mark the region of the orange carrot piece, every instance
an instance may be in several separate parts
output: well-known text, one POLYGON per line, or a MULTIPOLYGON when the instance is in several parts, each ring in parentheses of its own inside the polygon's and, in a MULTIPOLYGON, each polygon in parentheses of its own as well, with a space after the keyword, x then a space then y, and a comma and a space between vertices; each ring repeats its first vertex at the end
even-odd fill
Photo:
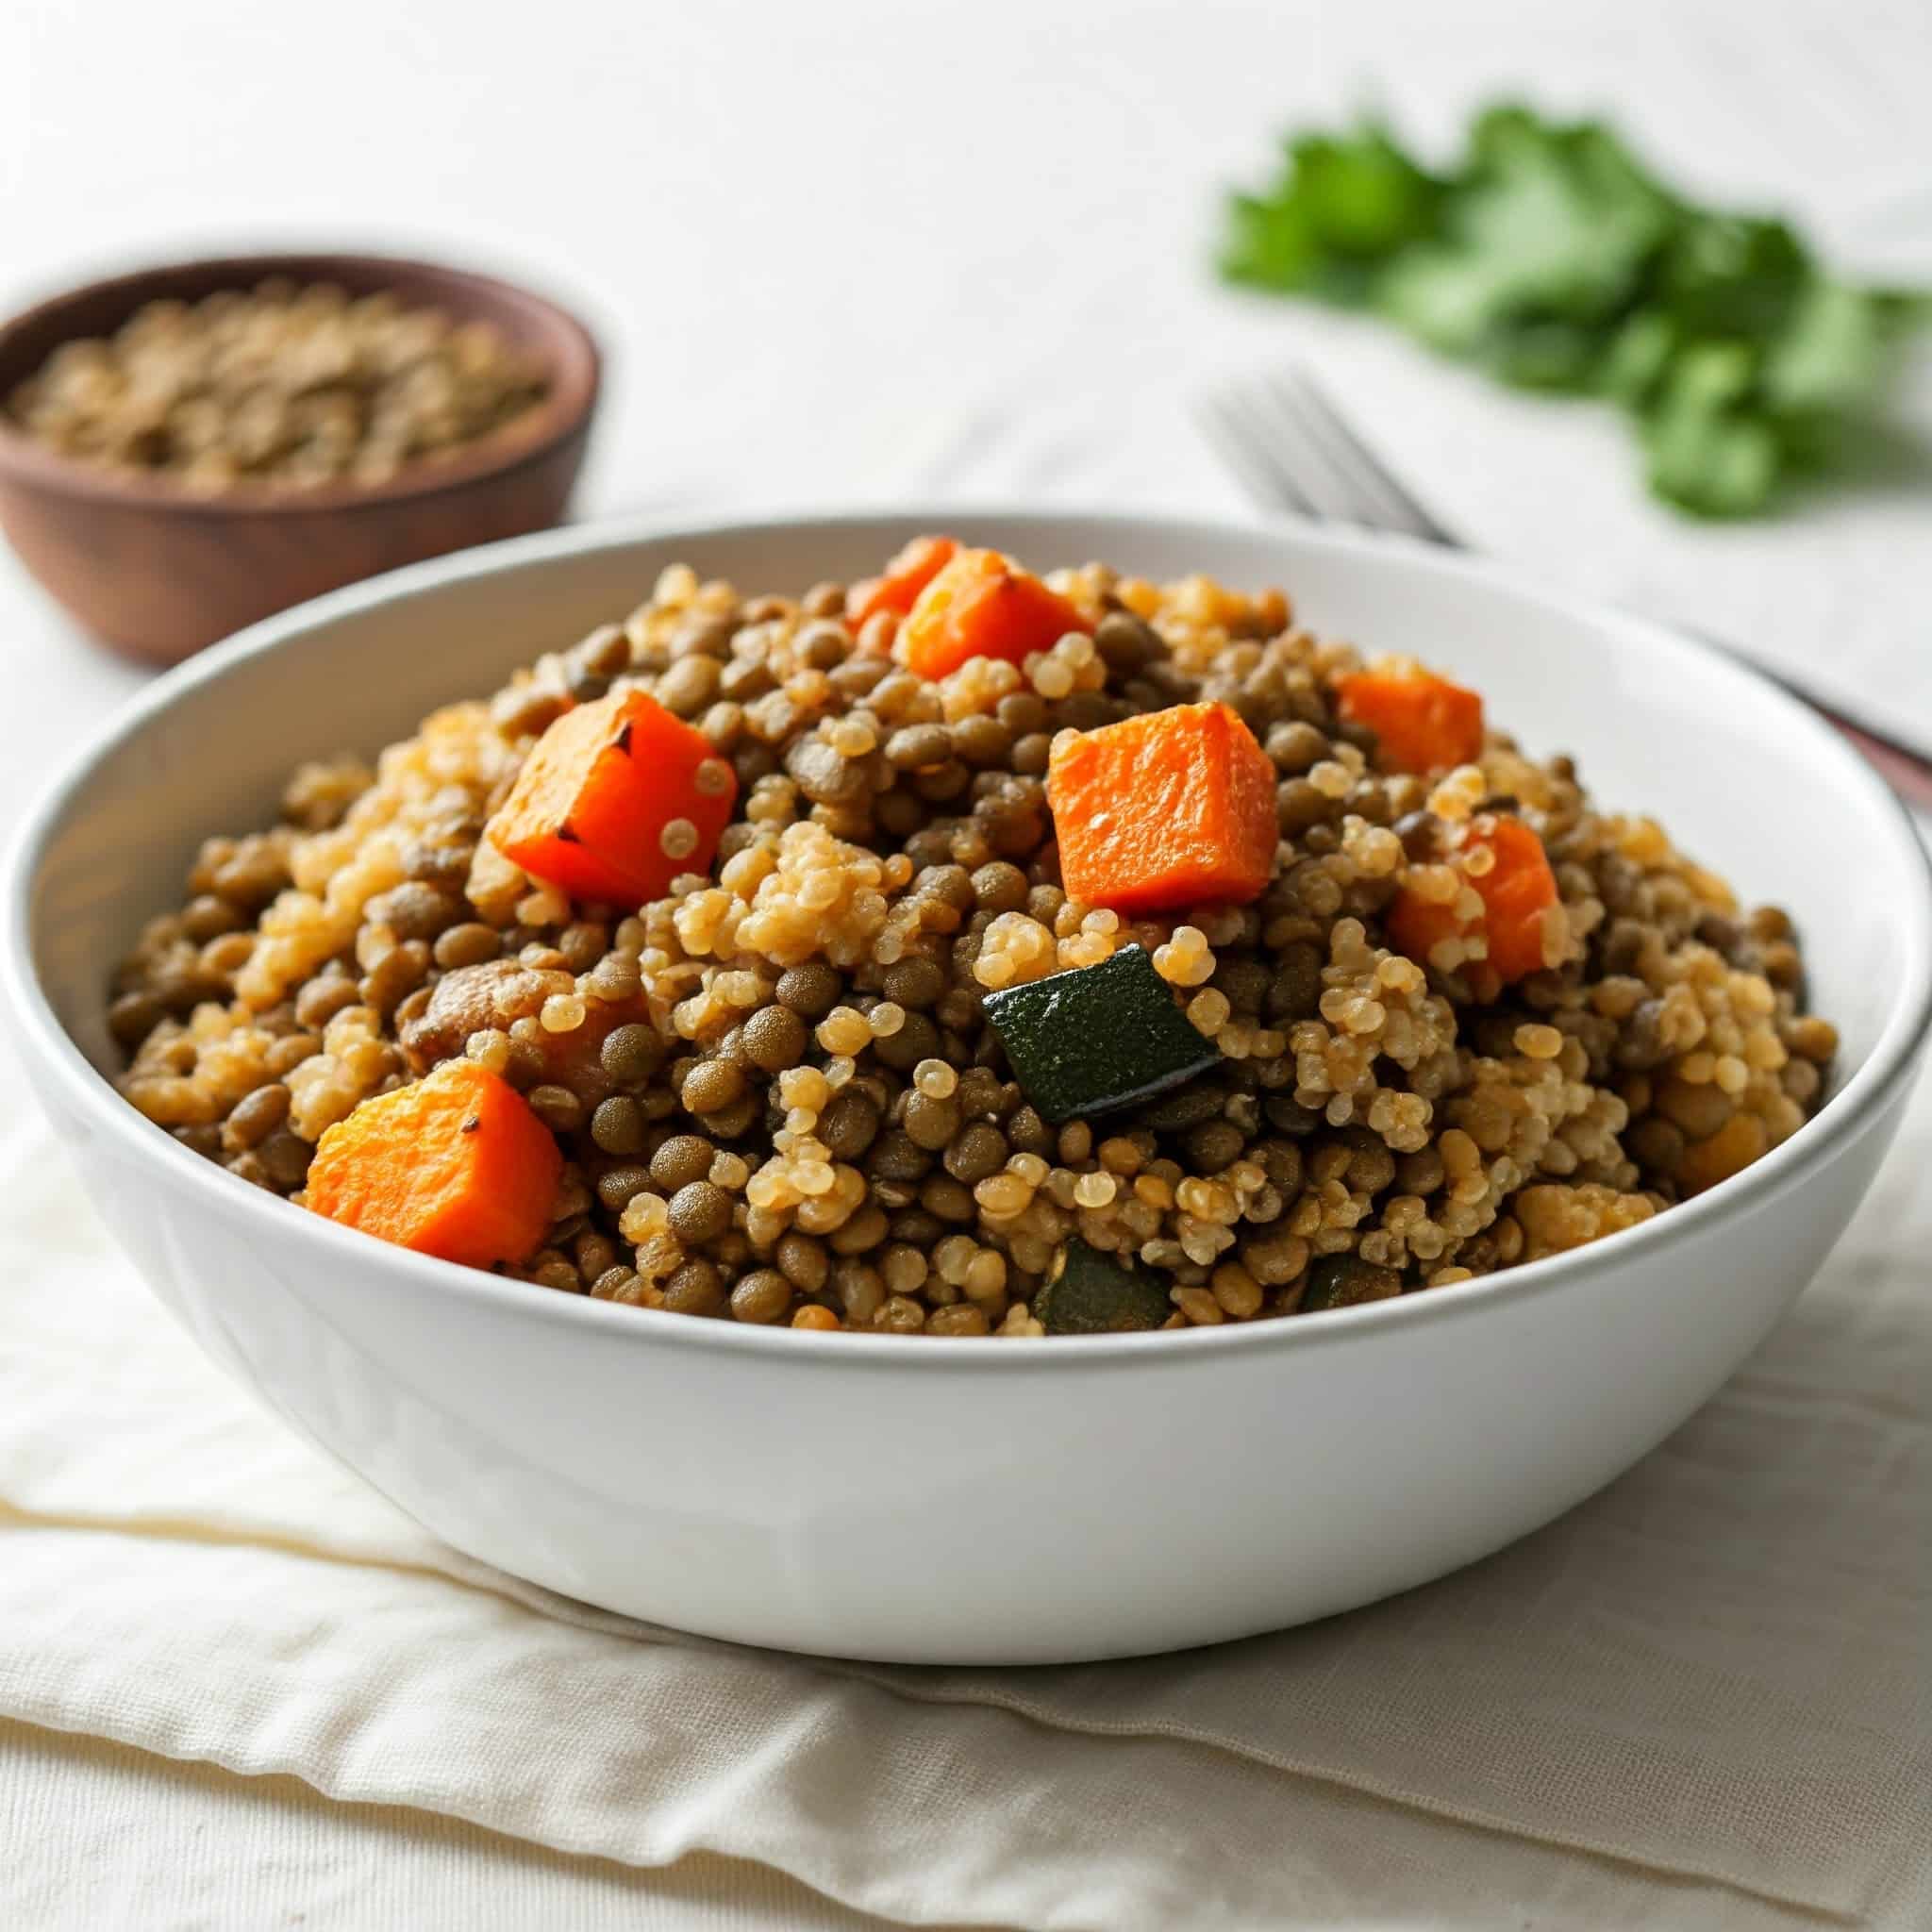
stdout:
POLYGON ((1390 907, 1389 927, 1397 948, 1419 963, 1428 965, 1433 948, 1443 941, 1483 936, 1487 942, 1487 961, 1507 984, 1544 967, 1543 930, 1545 910, 1558 903, 1557 881, 1539 836, 1519 818, 1485 814, 1473 823, 1459 857, 1480 846, 1494 856, 1488 871, 1457 870, 1481 901, 1481 913, 1465 923, 1453 902, 1427 901, 1406 888, 1390 907))
POLYGON ((575 896, 632 908, 663 894, 675 875, 708 871, 738 794, 735 773, 703 735, 641 691, 628 690, 569 709, 553 723, 530 751, 510 792, 485 828, 491 844, 525 872, 575 896))
POLYGON ((1484 734, 1483 704, 1479 695, 1411 662, 1387 664, 1343 676, 1338 683, 1340 714, 1343 720, 1367 725, 1376 732, 1382 765, 1404 773, 1422 773, 1474 762, 1481 752, 1484 734))
POLYGON ((899 628, 894 653, 910 671, 929 679, 941 679, 974 657, 997 658, 1018 664, 1033 652, 1047 650, 1068 632, 1091 633, 1092 625, 1073 604, 997 551, 961 549, 924 587, 899 628))
POLYGON ((416 1084, 367 1099, 323 1134, 308 1175, 305 1203, 315 1212, 413 1251, 476 1267, 524 1260, 539 1246, 551 1223, 563 1161, 557 1141, 509 1083, 465 1058, 445 1061, 416 1084))
POLYGON ((847 589, 846 622, 855 630, 882 610, 904 618, 928 584, 959 550, 956 539, 940 534, 914 538, 890 560, 881 575, 861 580, 847 589))
POLYGON ((1240 716, 1224 704, 1206 703, 1175 707, 1062 738, 1053 748, 1047 784, 1065 890, 1074 900, 1132 915, 1208 901, 1246 902, 1257 898, 1269 883, 1277 844, 1276 776, 1273 763, 1240 716))

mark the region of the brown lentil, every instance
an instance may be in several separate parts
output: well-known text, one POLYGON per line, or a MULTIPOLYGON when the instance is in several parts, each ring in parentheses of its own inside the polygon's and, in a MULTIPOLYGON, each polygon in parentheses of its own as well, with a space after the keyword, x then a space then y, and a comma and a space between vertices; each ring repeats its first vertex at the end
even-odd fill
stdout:
POLYGON ((277 1128, 266 1136, 254 1151, 264 1170, 271 1185, 280 1191, 292 1191, 302 1185, 314 1152, 312 1144, 284 1128, 277 1128))
POLYGON ((636 1101, 626 1095, 613 1095, 598 1105, 591 1117, 590 1130, 592 1139, 600 1150, 610 1155, 635 1155, 643 1151, 646 1135, 645 1121, 636 1101))
POLYGON ((939 1030, 924 1013, 908 1012, 895 1005, 893 1010, 900 1015, 898 1024, 882 1037, 877 1033, 875 1023, 873 1051, 881 1064, 899 1072, 908 1072, 921 1061, 937 1054, 941 1044, 939 1030))
POLYGON ((879 1111, 866 1093, 848 1088, 835 1095, 818 1120, 817 1135, 833 1156, 840 1159, 855 1160, 864 1154, 878 1133, 879 1111))
POLYGON ((282 1124, 289 1112, 290 1095, 286 1086, 275 1082, 252 1091, 237 1104, 222 1128, 222 1146, 231 1154, 254 1149, 265 1136, 282 1124))
POLYGON ((718 1114, 734 1104, 743 1094, 745 1083, 742 1071, 734 1063, 723 1058, 700 1063, 687 1076, 680 1091, 680 1099, 687 1111, 694 1115, 718 1114))
POLYGON ((545 1083, 531 1088, 525 1096, 531 1108, 544 1124, 560 1135, 573 1132, 583 1123, 584 1105, 571 1089, 558 1084, 545 1083))
POLYGON ((692 1183, 708 1179, 716 1157, 716 1150, 711 1141, 698 1135, 678 1134, 666 1139, 652 1155, 649 1165, 649 1179, 661 1190, 671 1193, 692 1183))
POLYGON ((666 1045, 650 1027, 635 1023, 619 1026, 605 1037, 600 1051, 601 1066, 608 1076, 618 1085, 628 1087, 640 1086, 661 1067, 666 1056, 666 1045))
POLYGON ((829 1274, 830 1261, 823 1246, 811 1237, 794 1233, 784 1236, 776 1245, 775 1259, 779 1269, 800 1292, 812 1294, 822 1291, 829 1274))
POLYGON ((729 1302, 730 1313, 739 1321, 758 1324, 769 1324, 780 1319, 791 1305, 793 1292, 792 1285, 782 1273, 771 1268, 758 1268, 741 1276, 730 1291, 729 1302))
POLYGON ((1218 1173, 1237 1159, 1246 1146, 1246 1138, 1239 1127, 1226 1119, 1216 1119, 1189 1130, 1183 1142, 1189 1163, 1193 1172, 1204 1174, 1218 1173))
POLYGON ((718 1267, 709 1260, 699 1258, 687 1261, 674 1271, 664 1284, 662 1306, 667 1311, 703 1316, 713 1316, 723 1312, 725 1300, 724 1278, 718 1267))
POLYGON ((935 1099, 923 1090, 908 1094, 905 1102, 902 1119, 905 1135, 919 1148, 933 1152, 944 1150, 959 1130, 960 1109, 951 1098, 935 1099))
POLYGON ((672 1230, 688 1248, 700 1246, 724 1233, 733 1220, 730 1195, 708 1179, 697 1179, 681 1186, 669 1201, 669 1224, 672 1230))
POLYGON ((889 1230, 888 1218, 878 1206, 868 1204, 829 1235, 828 1243, 834 1253, 843 1256, 854 1256, 869 1252, 885 1240, 889 1230))
POLYGON ((843 983, 836 970, 824 962, 809 960, 785 971, 776 983, 776 997, 786 1007, 808 1022, 823 1019, 838 1002, 843 990, 843 983))
POLYGON ((962 1184, 974 1183, 993 1174, 1005 1165, 1008 1150, 1005 1138, 998 1129, 983 1123, 976 1123, 964 1127, 947 1148, 942 1158, 947 1174, 962 1184))
POLYGON ((752 1063, 773 1075, 798 1064, 805 1054, 809 1039, 808 1029, 798 1014, 787 1006, 774 1004, 758 1008, 744 1024, 741 1039, 742 1051, 752 1063))

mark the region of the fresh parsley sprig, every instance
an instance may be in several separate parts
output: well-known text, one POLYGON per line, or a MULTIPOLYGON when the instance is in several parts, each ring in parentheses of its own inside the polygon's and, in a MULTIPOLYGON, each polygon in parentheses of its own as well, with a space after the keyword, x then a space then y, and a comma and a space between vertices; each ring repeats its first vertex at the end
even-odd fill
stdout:
POLYGON ((1601 122, 1554 123, 1519 106, 1497 106, 1477 117, 1457 167, 1432 175, 1374 121, 1340 134, 1307 133, 1289 142, 1282 174, 1265 192, 1231 196, 1219 265, 1231 282, 1379 312, 1440 352, 1474 361, 1512 386, 1609 398, 1636 419, 1652 491, 1679 508, 1707 517, 1740 517, 1763 511, 1790 476, 1825 470, 1842 456, 1853 426, 1877 409, 1896 342, 1932 309, 1924 296, 1855 287, 1829 275, 1784 221, 1703 208, 1661 184, 1601 122))

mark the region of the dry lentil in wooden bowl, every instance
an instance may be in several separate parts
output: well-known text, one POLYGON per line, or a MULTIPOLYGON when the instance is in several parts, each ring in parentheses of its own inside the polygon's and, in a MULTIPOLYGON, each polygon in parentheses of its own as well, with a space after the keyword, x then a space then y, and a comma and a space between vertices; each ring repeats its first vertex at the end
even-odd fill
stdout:
POLYGON ((547 527, 561 516, 584 453, 598 385, 598 352, 583 324, 547 299, 492 277, 432 264, 355 255, 286 255, 195 261, 86 284, 0 324, 0 525, 35 575, 92 633, 135 655, 168 663, 267 614, 353 580, 460 547, 547 527))
POLYGON ((154 919, 116 975, 108 1023, 128 1057, 121 1091, 183 1143, 270 1191, 395 1241, 568 1294, 760 1325, 937 1337, 1026 1336, 1249 1323, 1441 1290, 1616 1234, 1729 1178, 1799 1129, 1824 1091, 1838 1036, 1807 1005, 1797 935, 1776 908, 1747 909, 1652 820, 1591 802, 1569 756, 1533 756, 1448 676, 1309 634, 1283 592, 1127 577, 1096 563, 1046 574, 941 537, 916 541, 866 581, 751 591, 669 567, 631 613, 542 657, 493 693, 445 707, 376 758, 306 765, 290 777, 279 824, 206 843, 179 909, 154 919))

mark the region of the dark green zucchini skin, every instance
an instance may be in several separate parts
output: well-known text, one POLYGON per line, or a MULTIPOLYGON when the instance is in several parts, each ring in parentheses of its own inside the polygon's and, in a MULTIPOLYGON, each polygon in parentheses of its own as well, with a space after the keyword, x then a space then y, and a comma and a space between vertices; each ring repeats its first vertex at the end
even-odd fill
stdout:
POLYGON ((1095 1249, 1075 1236, 1065 1243, 1058 1274, 1035 1297, 1031 1311, 1050 1334, 1096 1334, 1147 1330, 1161 1326, 1174 1312, 1166 1283, 1156 1274, 1095 1249))
POLYGON ((1404 1288, 1401 1275, 1394 1271, 1345 1254, 1322 1257, 1311 1265, 1300 1307, 1302 1313, 1346 1307, 1399 1295, 1404 1288))
POLYGON ((1143 947, 1128 944, 1096 966, 1074 969, 985 996, 984 1011, 1003 1044, 1011 1071, 1032 1106, 1050 1124, 1141 1103, 1218 1063, 1219 1052, 1184 1016, 1143 947))

